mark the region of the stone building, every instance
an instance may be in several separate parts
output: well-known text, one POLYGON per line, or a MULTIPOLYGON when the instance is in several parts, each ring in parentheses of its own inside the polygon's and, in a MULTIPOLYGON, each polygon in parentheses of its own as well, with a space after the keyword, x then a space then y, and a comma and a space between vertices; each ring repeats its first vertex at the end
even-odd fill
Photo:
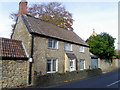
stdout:
POLYGON ((12 87, 23 86, 28 84, 28 73, 29 75, 28 68, 28 60, 27 53, 25 51, 24 46, 21 41, 8 39, 4 38, 0 38, 0 89, 3 88, 8 88, 12 87))
POLYGON ((89 50, 89 45, 84 42, 75 32, 64 29, 52 24, 41 20, 37 18, 31 16, 26 13, 22 13, 22 11, 26 12, 27 2, 23 2, 21 1, 19 5, 19 12, 15 27, 14 28, 13 33, 11 37, 12 39, 21 40, 25 46, 27 52, 30 58, 29 69, 29 82, 30 84, 34 82, 34 76, 37 75, 43 75, 47 73, 53 73, 58 72, 62 73, 68 71, 80 70, 87 69, 91 67, 91 62, 89 50))

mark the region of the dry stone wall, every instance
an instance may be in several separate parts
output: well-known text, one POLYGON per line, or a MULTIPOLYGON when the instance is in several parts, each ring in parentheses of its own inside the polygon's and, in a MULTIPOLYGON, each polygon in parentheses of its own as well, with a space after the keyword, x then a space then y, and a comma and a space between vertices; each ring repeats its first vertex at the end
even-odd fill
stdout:
POLYGON ((24 86, 28 84, 28 71, 27 73, 28 69, 28 61, 27 60, 0 60, 1 61, 2 61, 2 77, 0 81, 1 83, 1 88, 13 88, 21 86, 24 86))

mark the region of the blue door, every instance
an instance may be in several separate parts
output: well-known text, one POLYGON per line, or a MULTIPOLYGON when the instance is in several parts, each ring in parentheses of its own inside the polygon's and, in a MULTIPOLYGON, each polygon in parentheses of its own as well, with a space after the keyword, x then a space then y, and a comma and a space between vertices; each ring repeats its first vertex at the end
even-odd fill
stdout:
POLYGON ((98 59, 92 59, 92 69, 98 68, 98 59))

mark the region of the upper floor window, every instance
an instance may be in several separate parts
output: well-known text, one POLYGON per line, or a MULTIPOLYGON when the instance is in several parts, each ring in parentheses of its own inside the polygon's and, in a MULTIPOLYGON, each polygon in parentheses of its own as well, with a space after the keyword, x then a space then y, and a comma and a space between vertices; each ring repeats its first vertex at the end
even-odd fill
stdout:
POLYGON ((48 48, 58 49, 58 41, 53 39, 48 39, 48 48))
POLYGON ((79 50, 80 52, 84 52, 84 46, 79 46, 79 50))
POLYGON ((65 51, 72 51, 72 44, 70 43, 65 42, 64 45, 65 51))

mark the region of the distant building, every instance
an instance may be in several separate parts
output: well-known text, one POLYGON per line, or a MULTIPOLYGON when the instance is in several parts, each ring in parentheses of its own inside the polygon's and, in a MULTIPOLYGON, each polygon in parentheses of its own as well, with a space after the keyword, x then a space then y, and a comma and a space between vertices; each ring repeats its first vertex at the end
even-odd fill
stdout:
POLYGON ((90 37, 97 36, 97 32, 96 34, 95 29, 93 29, 93 32, 90 37))

